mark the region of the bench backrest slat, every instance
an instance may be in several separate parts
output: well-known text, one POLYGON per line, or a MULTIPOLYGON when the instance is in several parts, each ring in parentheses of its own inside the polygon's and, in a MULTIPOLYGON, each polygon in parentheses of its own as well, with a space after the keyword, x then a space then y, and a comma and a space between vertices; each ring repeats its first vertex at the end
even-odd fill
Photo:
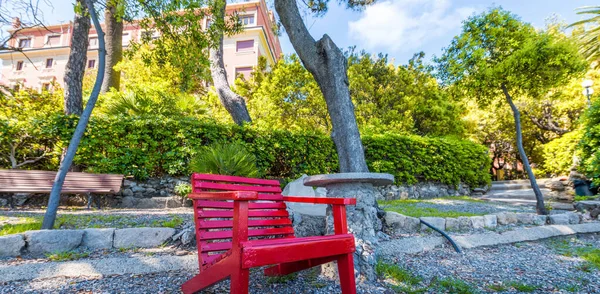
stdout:
MULTIPOLYGON (((272 238, 294 238, 294 232, 291 221, 281 194, 281 189, 279 181, 240 177, 193 173, 192 178, 193 193, 205 191, 255 191, 259 192, 257 201, 249 201, 249 215, 248 229, 249 239, 272 238)), ((219 258, 219 256, 232 247, 231 241, 233 222, 233 201, 194 200, 194 206, 196 229, 196 238, 202 266, 209 264, 219 258)))
MULTIPOLYGON (((50 171, 24 170, 0 170, 0 192, 17 193, 49 193, 53 185, 56 172, 50 171)), ((123 175, 111 174, 97 174, 73 172, 68 172, 61 193, 87 193, 110 194, 115 194, 120 192, 123 181, 123 175)))

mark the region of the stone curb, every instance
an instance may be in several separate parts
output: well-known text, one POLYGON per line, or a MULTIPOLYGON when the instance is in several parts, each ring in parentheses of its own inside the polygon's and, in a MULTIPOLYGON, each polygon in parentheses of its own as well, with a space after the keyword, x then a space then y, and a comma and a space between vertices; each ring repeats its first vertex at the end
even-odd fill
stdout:
POLYGON ((462 217, 455 218, 427 217, 416 218, 407 216, 391 211, 387 211, 385 217, 386 224, 389 233, 394 234, 424 232, 431 232, 432 230, 420 223, 419 218, 442 230, 449 231, 467 231, 471 229, 479 229, 483 228, 490 229, 494 229, 499 226, 503 226, 517 224, 523 224, 541 226, 548 224, 559 225, 579 224, 583 222, 583 215, 573 212, 549 215, 538 215, 534 213, 522 213, 504 212, 496 214, 490 214, 482 216, 462 217))
POLYGON ((40 256, 51 253, 70 251, 82 247, 90 249, 127 248, 132 248, 136 247, 145 248, 157 247, 166 242, 175 234, 176 230, 172 228, 165 228, 157 227, 153 228, 143 227, 139 228, 116 229, 112 228, 100 229, 68 230, 45 230, 29 231, 19 234, 0 236, 0 257, 15 257, 25 253, 28 253, 35 256, 40 256))
POLYGON ((27 264, 13 266, 5 265, 0 265, 0 284, 13 281, 40 279, 59 277, 95 277, 100 278, 105 276, 130 274, 133 275, 144 274, 180 270, 188 270, 194 273, 198 271, 198 266, 197 255, 189 255, 185 256, 170 256, 148 257, 120 258, 113 258, 86 260, 65 262, 54 262, 27 264))
MULTIPOLYGON (((586 224, 566 225, 552 225, 521 229, 500 233, 491 232, 487 233, 452 237, 459 246, 466 249, 486 246, 491 246, 521 242, 532 241, 560 236, 566 236, 581 233, 600 233, 600 223, 584 223, 586 224)), ((410 254, 429 251, 448 243, 443 237, 428 236, 426 237, 412 237, 393 240, 389 242, 381 242, 379 247, 379 254, 386 256, 394 256, 399 253, 406 254, 410 254)))

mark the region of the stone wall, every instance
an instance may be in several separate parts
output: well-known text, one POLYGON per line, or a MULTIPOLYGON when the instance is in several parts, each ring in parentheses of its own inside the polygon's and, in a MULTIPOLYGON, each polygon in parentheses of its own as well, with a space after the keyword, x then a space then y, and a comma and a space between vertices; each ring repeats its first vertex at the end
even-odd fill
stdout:
MULTIPOLYGON (((425 199, 441 197, 456 196, 470 196, 474 194, 470 187, 462 183, 455 187, 451 185, 448 185, 437 182, 420 182, 413 185, 392 185, 377 187, 380 193, 377 196, 377 200, 417 199, 425 199)), ((485 191, 482 189, 475 189, 477 194, 485 191)))

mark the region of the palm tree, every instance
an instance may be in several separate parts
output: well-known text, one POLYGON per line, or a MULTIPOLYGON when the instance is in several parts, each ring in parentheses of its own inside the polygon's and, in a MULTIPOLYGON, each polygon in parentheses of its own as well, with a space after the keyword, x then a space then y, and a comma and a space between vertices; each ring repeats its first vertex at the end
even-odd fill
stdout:
POLYGON ((576 9, 578 15, 590 15, 590 18, 575 22, 568 27, 583 26, 584 32, 579 36, 580 46, 580 52, 587 60, 596 60, 600 58, 600 6, 584 6, 576 9), (590 29, 585 27, 590 24, 590 29))

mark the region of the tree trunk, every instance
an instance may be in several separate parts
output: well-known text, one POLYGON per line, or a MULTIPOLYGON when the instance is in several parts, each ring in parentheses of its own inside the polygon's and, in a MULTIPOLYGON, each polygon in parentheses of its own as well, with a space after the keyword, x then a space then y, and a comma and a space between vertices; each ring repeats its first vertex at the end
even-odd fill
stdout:
POLYGON ((121 72, 114 69, 114 67, 118 62, 122 61, 123 55, 122 45, 123 27, 123 21, 117 17, 117 7, 120 0, 108 0, 105 12, 105 25, 106 33, 105 37, 106 49, 106 65, 103 84, 102 83, 101 93, 106 93, 112 88, 119 90, 120 86, 121 72))
POLYGON ((64 158, 60 166, 54 181, 48 202, 48 206, 42 224, 42 229, 52 229, 55 221, 61 193, 62 189, 68 170, 72 163, 79 144, 82 138, 99 95, 104 76, 105 64, 105 48, 104 35, 93 4, 93 0, 84 0, 98 35, 99 48, 98 49, 98 72, 92 92, 84 110, 81 115, 68 147, 64 158))
POLYGON ((65 69, 64 84, 65 82, 64 103, 64 110, 65 114, 72 114, 81 115, 82 111, 82 92, 83 80, 86 67, 88 44, 88 37, 90 26, 90 20, 87 14, 87 9, 83 0, 77 0, 77 2, 82 8, 81 14, 76 13, 73 25, 69 57, 65 69))
POLYGON ((306 28, 300 14, 295 0, 275 0, 275 8, 295 50, 298 54, 303 64, 314 77, 324 96, 332 125, 332 131, 331 136, 336 146, 341 172, 369 172, 365 161, 364 152, 357 124, 348 86, 347 61, 341 50, 337 47, 328 35, 324 35, 319 41, 315 41, 306 28))
POLYGON ((536 198, 536 209, 537 213, 543 215, 547 215, 548 213, 545 207, 543 195, 538 185, 530 165, 526 154, 523 146, 522 137, 522 131, 521 126, 520 113, 518 109, 514 103, 505 85, 503 83, 501 86, 506 99, 510 106, 514 116, 516 132, 516 142, 523 166, 527 173, 533 190, 535 194, 536 198))
MULTIPOLYGON (((229 113, 236 124, 241 125, 246 122, 251 122, 251 118, 247 109, 244 98, 232 91, 227 80, 227 75, 223 60, 223 34, 221 30, 217 48, 211 47, 209 51, 210 67, 213 83, 221 102, 229 113)), ((215 14, 212 16, 216 19, 225 19, 226 7, 226 0, 219 0, 214 3, 219 6, 214 8, 215 14)))

